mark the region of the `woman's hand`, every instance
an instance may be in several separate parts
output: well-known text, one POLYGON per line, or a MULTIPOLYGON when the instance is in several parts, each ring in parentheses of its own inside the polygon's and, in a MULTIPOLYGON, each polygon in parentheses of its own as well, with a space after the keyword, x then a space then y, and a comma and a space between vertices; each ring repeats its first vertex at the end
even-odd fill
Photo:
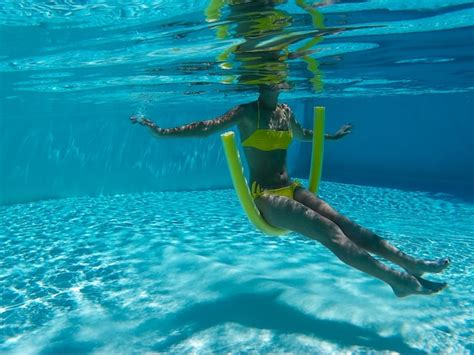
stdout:
POLYGON ((147 126, 152 132, 155 136, 161 136, 163 132, 162 133, 163 129, 156 125, 152 120, 148 119, 143 116, 139 115, 134 115, 130 117, 131 122, 134 124, 139 123, 140 125, 147 126))
POLYGON ((335 134, 330 137, 335 140, 342 138, 347 135, 351 133, 352 133, 352 128, 353 128, 352 124, 345 124, 347 125, 343 125, 335 134))
POLYGON ((140 115, 134 115, 130 117, 131 122, 134 124, 138 123, 142 125, 147 126, 151 128, 158 128, 158 126, 151 120, 144 117, 140 115))

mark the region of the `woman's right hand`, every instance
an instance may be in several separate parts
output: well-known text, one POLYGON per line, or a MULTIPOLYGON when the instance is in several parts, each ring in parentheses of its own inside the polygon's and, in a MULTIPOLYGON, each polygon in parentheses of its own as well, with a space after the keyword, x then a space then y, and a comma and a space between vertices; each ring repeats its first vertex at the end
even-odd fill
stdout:
POLYGON ((152 120, 148 119, 143 116, 139 115, 134 115, 130 117, 131 122, 134 124, 138 123, 142 125, 147 126, 151 128, 159 128, 152 120))
POLYGON ((148 119, 141 115, 134 115, 130 117, 131 122, 134 124, 138 123, 141 125, 148 127, 155 136, 162 136, 164 130, 157 125, 152 121, 153 120, 148 119))

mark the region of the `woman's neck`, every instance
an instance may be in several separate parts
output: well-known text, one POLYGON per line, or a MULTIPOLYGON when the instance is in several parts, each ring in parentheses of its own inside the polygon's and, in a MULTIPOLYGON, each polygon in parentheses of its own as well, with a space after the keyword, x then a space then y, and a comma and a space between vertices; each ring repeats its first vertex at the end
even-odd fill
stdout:
POLYGON ((261 109, 274 110, 276 109, 278 103, 278 99, 277 98, 273 99, 263 98, 260 96, 257 101, 261 109))

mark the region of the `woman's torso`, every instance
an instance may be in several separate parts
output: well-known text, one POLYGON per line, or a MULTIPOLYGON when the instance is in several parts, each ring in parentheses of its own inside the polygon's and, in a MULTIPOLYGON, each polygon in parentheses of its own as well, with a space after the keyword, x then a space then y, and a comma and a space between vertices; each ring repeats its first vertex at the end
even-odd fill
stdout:
POLYGON ((286 147, 291 135, 291 125, 290 116, 291 112, 288 106, 283 104, 278 104, 274 110, 259 106, 258 101, 241 106, 244 108, 243 117, 238 126, 242 143, 250 142, 257 142, 263 138, 262 134, 258 137, 255 137, 258 133, 273 134, 267 130, 278 131, 277 135, 280 142, 275 142, 276 149, 267 143, 262 146, 244 146, 244 152, 246 156, 250 172, 250 182, 255 182, 263 188, 277 188, 289 185, 290 181, 287 170, 286 163, 287 152, 286 147), (262 131, 268 132, 257 132, 257 130, 262 131), (261 150, 266 148, 271 150, 261 150))

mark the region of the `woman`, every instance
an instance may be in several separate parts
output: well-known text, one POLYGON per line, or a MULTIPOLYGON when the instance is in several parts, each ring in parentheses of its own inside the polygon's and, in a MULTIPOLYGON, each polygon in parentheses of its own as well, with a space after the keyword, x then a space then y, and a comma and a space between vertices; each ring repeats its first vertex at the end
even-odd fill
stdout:
MULTIPOLYGON (((255 203, 265 220, 271 225, 297 232, 320 242, 334 253, 340 260, 349 265, 380 279, 390 285, 397 296, 402 297, 412 294, 431 294, 441 291, 448 284, 428 281, 420 277, 424 272, 439 273, 449 265, 449 259, 430 261, 416 259, 402 252, 374 233, 358 225, 336 211, 328 204, 304 188, 297 182, 292 181, 288 175, 286 164, 287 149, 293 137, 302 141, 312 141, 312 131, 302 128, 287 105, 278 103, 279 87, 266 85, 260 87, 260 94, 257 101, 235 107, 225 114, 212 120, 197 122, 174 128, 165 129, 158 126, 151 120, 135 116, 131 117, 132 122, 147 126, 157 137, 204 137, 237 125, 250 171, 250 179, 255 203), (407 272, 401 272, 391 268, 373 258, 370 253, 378 255, 402 267, 407 272)), ((351 125, 345 125, 334 135, 325 135, 326 139, 338 139, 350 133, 351 125)))

